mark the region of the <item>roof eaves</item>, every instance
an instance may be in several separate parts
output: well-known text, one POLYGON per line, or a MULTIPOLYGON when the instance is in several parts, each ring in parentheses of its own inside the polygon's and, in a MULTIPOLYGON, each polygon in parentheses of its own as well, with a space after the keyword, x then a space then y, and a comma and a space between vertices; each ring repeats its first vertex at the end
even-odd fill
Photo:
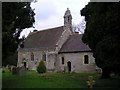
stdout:
POLYGON ((58 52, 58 54, 67 53, 77 53, 88 52, 92 52, 92 50, 88 50, 84 51, 71 51, 63 52, 65 51, 61 52, 58 52))

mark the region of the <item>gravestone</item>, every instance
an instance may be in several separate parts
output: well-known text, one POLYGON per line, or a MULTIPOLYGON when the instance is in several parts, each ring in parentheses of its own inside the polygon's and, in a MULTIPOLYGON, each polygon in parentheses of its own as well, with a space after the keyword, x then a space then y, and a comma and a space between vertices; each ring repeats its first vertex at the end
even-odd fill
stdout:
POLYGON ((26 73, 26 69, 23 65, 22 67, 14 67, 12 70, 12 74, 15 75, 20 75, 20 76, 25 74, 26 73))

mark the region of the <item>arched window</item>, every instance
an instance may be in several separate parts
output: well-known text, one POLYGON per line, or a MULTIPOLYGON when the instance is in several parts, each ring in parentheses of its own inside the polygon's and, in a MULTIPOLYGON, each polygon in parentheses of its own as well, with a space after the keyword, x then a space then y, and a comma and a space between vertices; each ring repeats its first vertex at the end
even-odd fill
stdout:
POLYGON ((84 58, 84 64, 89 64, 89 59, 88 55, 85 55, 84 58))
POLYGON ((31 61, 34 61, 34 55, 31 51, 31 61))
POLYGON ((62 57, 62 64, 64 64, 64 57, 62 57))

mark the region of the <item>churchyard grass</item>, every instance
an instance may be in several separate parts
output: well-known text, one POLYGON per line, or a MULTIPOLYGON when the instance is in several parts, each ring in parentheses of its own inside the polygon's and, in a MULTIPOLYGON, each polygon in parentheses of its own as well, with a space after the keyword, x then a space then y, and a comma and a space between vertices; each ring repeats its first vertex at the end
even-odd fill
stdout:
POLYGON ((94 80, 95 78, 95 83, 96 83, 94 87, 99 87, 97 88, 104 87, 119 87, 120 85, 120 79, 114 79, 116 78, 108 79, 99 79, 99 74, 87 73, 69 73, 71 74, 67 73, 52 73, 38 74, 37 72, 33 71, 29 71, 24 75, 20 76, 16 75, 12 75, 11 73, 7 71, 7 72, 5 71, 2 75, 2 82, 3 88, 88 88, 87 84, 86 83, 87 80, 89 76, 93 76, 94 80))
POLYGON ((39 74, 33 71, 30 71, 26 73, 26 75, 21 76, 13 75, 10 73, 3 73, 3 88, 83 88, 87 87, 86 84, 86 82, 82 80, 82 77, 81 80, 79 80, 80 78, 79 79, 77 74, 71 74, 57 73, 53 73, 39 74))

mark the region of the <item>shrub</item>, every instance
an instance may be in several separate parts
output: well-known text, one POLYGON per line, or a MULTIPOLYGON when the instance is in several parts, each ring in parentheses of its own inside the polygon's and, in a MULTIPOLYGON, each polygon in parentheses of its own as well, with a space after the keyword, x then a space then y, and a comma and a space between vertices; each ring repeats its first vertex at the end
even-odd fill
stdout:
POLYGON ((2 70, 2 73, 5 73, 5 70, 2 70))
POLYGON ((43 61, 40 61, 40 62, 37 68, 37 72, 40 73, 45 73, 46 71, 46 67, 43 61))
POLYGON ((2 72, 2 73, 11 72, 7 69, 9 68, 3 67, 1 68, 0 68, 2 72))

